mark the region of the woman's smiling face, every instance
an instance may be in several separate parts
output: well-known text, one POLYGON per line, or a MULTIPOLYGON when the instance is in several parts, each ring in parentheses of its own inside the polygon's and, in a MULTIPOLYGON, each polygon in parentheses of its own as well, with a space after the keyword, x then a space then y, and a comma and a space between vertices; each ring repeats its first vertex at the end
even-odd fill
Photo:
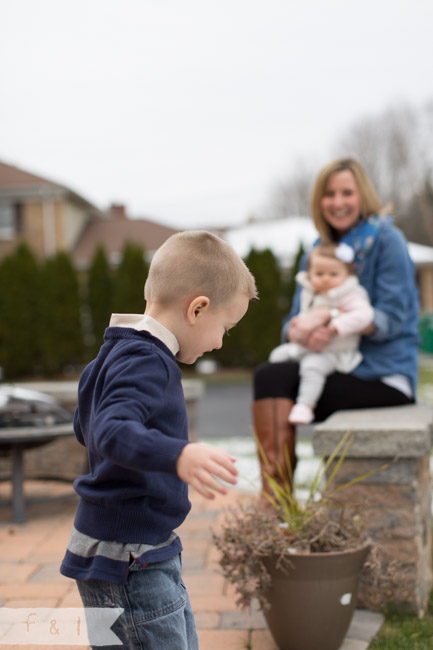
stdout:
POLYGON ((345 170, 332 173, 326 184, 324 193, 321 200, 321 208, 323 216, 327 223, 337 231, 341 235, 346 234, 356 223, 360 217, 361 209, 361 197, 354 176, 350 170, 345 170))

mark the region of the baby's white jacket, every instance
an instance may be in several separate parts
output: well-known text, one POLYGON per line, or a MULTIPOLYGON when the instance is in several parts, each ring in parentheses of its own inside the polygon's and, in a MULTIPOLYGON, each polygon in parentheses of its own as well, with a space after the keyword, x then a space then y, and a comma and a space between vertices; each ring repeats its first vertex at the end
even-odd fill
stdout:
POLYGON ((357 276, 351 275, 339 286, 332 289, 325 293, 316 293, 313 288, 305 270, 297 274, 296 279, 303 289, 301 293, 299 317, 317 308, 325 306, 331 308, 338 309, 339 314, 330 320, 335 327, 338 333, 323 352, 337 354, 338 361, 337 365, 340 372, 349 372, 360 363, 362 357, 358 350, 360 338, 360 332, 373 321, 374 311, 370 303, 366 290, 360 285, 357 276))

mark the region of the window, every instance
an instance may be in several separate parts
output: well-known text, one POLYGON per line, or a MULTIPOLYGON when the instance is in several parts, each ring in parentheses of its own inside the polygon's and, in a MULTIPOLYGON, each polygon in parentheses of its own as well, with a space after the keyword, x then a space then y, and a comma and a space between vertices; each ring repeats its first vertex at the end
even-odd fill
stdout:
POLYGON ((20 204, 16 204, 4 201, 0 201, 0 239, 12 239, 22 228, 22 217, 20 204))

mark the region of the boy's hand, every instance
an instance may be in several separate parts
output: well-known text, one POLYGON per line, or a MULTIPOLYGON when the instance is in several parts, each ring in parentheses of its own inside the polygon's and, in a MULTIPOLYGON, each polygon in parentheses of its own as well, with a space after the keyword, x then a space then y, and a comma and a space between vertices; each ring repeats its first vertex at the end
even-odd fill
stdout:
POLYGON ((235 459, 228 453, 220 449, 204 443, 189 443, 184 448, 178 458, 176 467, 178 476, 195 489, 203 496, 209 499, 214 499, 214 492, 218 492, 222 494, 227 494, 228 488, 219 483, 217 478, 233 485, 237 483, 236 477, 238 473, 234 465, 235 459))

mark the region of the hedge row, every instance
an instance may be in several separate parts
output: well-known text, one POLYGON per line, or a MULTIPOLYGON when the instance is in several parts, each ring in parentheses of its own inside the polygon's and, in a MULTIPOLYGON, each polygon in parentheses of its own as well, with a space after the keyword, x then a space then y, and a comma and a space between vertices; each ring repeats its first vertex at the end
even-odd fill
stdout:
MULTIPOLYGON (((96 354, 103 340, 103 334, 111 313, 142 313, 145 307, 143 289, 148 270, 142 247, 128 243, 124 248, 120 264, 115 270, 111 269, 103 249, 97 249, 87 274, 81 275, 75 270, 68 254, 63 252, 43 262, 38 262, 27 245, 21 245, 0 263, 0 366, 5 380, 36 376, 57 376, 68 371, 77 372, 96 354)), ((279 267, 276 259, 270 250, 260 251, 251 250, 245 261, 256 278, 260 299, 251 304, 246 316, 225 340, 223 348, 211 356, 224 366, 251 367, 266 359, 271 348, 278 343, 282 317, 289 310, 293 288, 293 278, 299 258, 292 273, 284 274, 279 267)))

